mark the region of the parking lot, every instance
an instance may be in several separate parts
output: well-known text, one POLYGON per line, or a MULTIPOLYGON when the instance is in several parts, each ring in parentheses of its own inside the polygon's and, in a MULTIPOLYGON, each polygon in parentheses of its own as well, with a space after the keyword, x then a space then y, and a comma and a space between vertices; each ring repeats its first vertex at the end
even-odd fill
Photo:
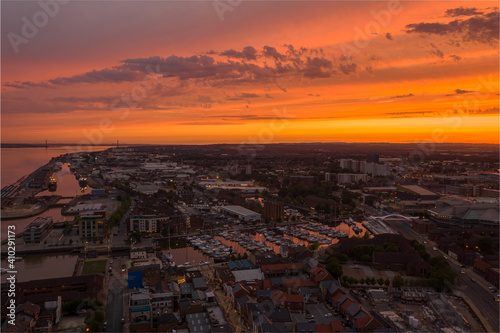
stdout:
POLYGON ((326 308, 324 304, 306 304, 305 307, 306 310, 304 314, 298 313, 292 313, 292 316, 295 322, 302 322, 313 321, 317 324, 327 324, 334 320, 341 320, 341 317, 337 318, 326 308))

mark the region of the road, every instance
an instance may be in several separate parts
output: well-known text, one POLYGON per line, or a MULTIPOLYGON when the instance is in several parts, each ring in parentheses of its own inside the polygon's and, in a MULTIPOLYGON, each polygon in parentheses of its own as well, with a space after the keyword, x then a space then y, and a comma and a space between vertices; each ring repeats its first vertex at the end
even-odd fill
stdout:
MULTIPOLYGON (((128 287, 127 282, 123 273, 121 273, 121 259, 111 259, 113 262, 108 261, 108 266, 111 266, 113 275, 109 277, 108 294, 106 310, 107 332, 123 332, 123 326, 121 323, 121 319, 123 316, 123 290, 128 287)), ((108 270, 106 274, 110 274, 108 270)))
POLYGON ((121 323, 122 314, 123 310, 123 289, 119 288, 117 289, 109 289, 108 294, 108 301, 106 309, 107 332, 123 332, 123 326, 121 323))
MULTIPOLYGON (((448 261, 452 269, 456 271, 460 284, 457 289, 460 291, 471 300, 474 305, 481 313, 491 326, 493 332, 499 332, 499 303, 494 300, 494 294, 490 292, 487 288, 489 284, 476 274, 470 269, 466 269, 464 274, 460 274, 460 263, 449 257, 448 261), (472 282, 473 278, 476 282, 472 282)), ((423 239, 423 237, 410 228, 408 224, 404 223, 391 221, 392 222, 384 221, 387 223, 404 237, 410 240, 416 239, 417 240, 423 239)), ((434 250, 435 245, 432 242, 422 243, 431 256, 443 256, 446 255, 438 249, 434 250)))

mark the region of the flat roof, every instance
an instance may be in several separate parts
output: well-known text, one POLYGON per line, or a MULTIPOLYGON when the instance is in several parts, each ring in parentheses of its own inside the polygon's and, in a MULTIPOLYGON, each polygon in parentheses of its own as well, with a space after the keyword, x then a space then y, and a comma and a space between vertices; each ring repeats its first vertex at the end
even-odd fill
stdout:
POLYGON ((248 209, 241 206, 223 206, 222 209, 223 209, 231 213, 232 213, 244 216, 260 216, 260 214, 251 210, 248 209))
POLYGON ((437 194, 422 187, 417 185, 401 185, 401 188, 406 189, 420 195, 437 195, 437 194))

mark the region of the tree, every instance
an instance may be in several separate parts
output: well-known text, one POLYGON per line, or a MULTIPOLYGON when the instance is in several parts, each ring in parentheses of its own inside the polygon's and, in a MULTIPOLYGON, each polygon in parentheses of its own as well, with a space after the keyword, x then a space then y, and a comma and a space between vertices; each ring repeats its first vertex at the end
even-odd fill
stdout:
POLYGON ((398 288, 404 285, 404 281, 400 275, 398 275, 394 277, 392 281, 392 285, 396 288, 398 288))
POLYGON ((384 280, 381 276, 377 281, 377 282, 381 287, 384 283, 384 280))
POLYGON ((390 283, 390 280, 387 278, 384 283, 385 283, 385 286, 389 287, 390 283))
POLYGON ((342 266, 339 264, 336 264, 327 266, 327 270, 331 273, 333 277, 338 279, 339 278, 342 276, 343 272, 342 266))
POLYGON ((365 279, 363 278, 361 278, 359 282, 361 283, 359 284, 365 284, 365 279))
POLYGON ((366 230, 362 238, 363 239, 365 240, 370 238, 370 233, 367 231, 366 230))
POLYGON ((371 255, 365 254, 363 254, 360 259, 363 262, 367 263, 371 261, 372 259, 371 255))
POLYGON ((316 241, 317 242, 314 242, 308 245, 308 248, 309 250, 314 252, 314 251, 318 249, 320 244, 316 241))

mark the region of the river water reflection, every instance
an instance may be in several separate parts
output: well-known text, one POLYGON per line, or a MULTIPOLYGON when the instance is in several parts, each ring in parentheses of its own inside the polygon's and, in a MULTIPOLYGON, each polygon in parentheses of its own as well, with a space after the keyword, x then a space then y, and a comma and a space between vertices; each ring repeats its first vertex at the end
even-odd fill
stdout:
MULTIPOLYGON (((68 277, 73 275, 74 270, 78 257, 76 254, 60 254, 56 255, 38 254, 26 255, 22 260, 20 260, 15 262, 15 266, 17 273, 16 277, 18 282, 22 282, 34 280, 54 278, 64 277, 68 277)), ((6 259, 1 259, 1 268, 8 268, 8 263, 6 259)), ((8 274, 1 274, 1 282, 5 284, 8 274)))

